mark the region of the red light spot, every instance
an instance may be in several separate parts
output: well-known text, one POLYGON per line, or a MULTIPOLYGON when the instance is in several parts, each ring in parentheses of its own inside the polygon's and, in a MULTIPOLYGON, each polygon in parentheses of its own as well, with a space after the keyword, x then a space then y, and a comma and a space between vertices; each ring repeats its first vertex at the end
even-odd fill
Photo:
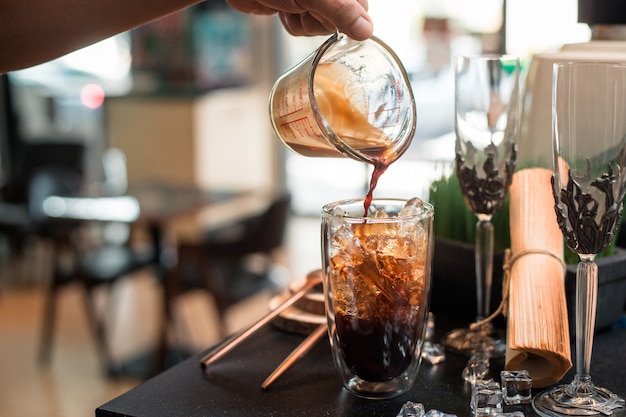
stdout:
POLYGON ((101 86, 94 84, 86 84, 81 90, 80 96, 82 104, 89 108, 94 109, 99 107, 104 103, 105 93, 101 86))

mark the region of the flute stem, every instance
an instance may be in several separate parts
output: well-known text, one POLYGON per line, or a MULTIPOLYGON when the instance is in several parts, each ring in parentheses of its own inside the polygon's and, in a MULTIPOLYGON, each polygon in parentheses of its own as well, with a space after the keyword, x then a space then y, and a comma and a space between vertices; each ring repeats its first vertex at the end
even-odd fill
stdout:
POLYGON ((565 401, 573 401, 577 399, 585 404, 595 404, 598 399, 595 386, 590 375, 590 368, 595 327, 597 300, 598 268, 593 256, 581 257, 581 259, 577 266, 576 279, 576 372, 574 378, 565 391, 565 401))
POLYGON ((494 237, 494 229, 491 220, 491 216, 479 215, 479 219, 476 225, 475 248, 476 281, 477 301, 477 322, 486 317, 490 313, 491 287, 492 289, 493 269, 494 237))
POLYGON ((589 375, 592 352, 596 313, 597 301, 598 270, 597 265, 593 260, 582 260, 578 263, 576 277, 577 281, 576 288, 576 373, 589 375))

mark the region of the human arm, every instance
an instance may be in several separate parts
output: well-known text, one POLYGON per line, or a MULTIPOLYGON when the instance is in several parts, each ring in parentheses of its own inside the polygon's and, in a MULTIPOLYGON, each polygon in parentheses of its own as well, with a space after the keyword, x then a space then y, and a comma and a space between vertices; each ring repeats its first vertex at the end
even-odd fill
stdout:
POLYGON ((201 0, 0 0, 0 73, 22 68, 45 62, 168 14, 199 2, 201 0))
MULTIPOLYGON (((203 0, 0 0, 0 73, 24 68, 45 62, 192 5, 203 0)), ((227 0, 232 7, 245 13, 269 15, 277 13, 288 32, 294 35, 319 35, 332 32, 337 28, 355 39, 365 39, 371 35, 370 19, 366 12, 368 0, 227 0)))

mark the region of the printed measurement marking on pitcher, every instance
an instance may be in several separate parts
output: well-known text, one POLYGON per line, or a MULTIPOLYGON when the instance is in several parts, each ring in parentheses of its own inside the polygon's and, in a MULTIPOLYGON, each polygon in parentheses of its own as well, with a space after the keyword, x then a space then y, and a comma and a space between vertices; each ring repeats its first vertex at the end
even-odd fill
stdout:
POLYGON ((307 136, 312 137, 317 135, 316 131, 313 126, 310 119, 308 117, 305 117, 297 119, 281 124, 280 126, 282 131, 287 133, 291 133, 294 137, 303 136, 307 136))
POLYGON ((285 113, 283 113, 279 114, 279 118, 283 118, 291 116, 294 114, 301 112, 304 108, 302 106, 293 110, 288 111, 285 113))
POLYGON ((289 116, 304 110, 305 91, 303 86, 299 86, 296 90, 292 90, 288 89, 285 94, 283 105, 279 110, 286 110, 285 114, 279 111, 279 118, 289 117, 289 116))

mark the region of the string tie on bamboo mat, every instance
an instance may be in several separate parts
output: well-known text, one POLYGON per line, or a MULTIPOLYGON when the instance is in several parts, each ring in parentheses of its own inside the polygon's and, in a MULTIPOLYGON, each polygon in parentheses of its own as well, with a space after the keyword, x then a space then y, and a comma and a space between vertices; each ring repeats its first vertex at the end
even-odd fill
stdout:
POLYGON ((552 252, 541 249, 528 249, 522 250, 513 255, 511 249, 507 248, 504 254, 503 269, 502 298, 498 307, 491 315, 480 321, 471 324, 470 327, 472 330, 476 330, 485 324, 490 322, 501 314, 505 317, 507 316, 511 271, 513 266, 516 261, 526 255, 535 254, 540 254, 547 255, 559 261, 559 262, 565 272, 566 266, 563 260, 552 252))

